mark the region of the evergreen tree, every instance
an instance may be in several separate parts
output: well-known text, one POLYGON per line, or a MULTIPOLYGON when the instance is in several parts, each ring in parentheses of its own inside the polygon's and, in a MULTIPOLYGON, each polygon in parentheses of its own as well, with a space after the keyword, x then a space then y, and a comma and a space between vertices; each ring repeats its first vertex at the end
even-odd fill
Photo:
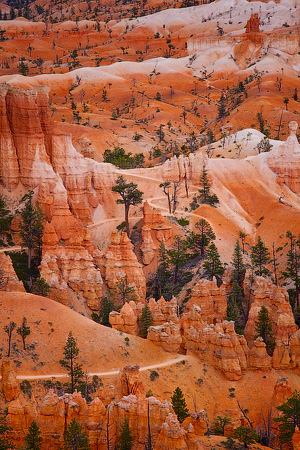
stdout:
POLYGON ((259 438, 259 437, 256 432, 251 430, 251 428, 247 427, 239 426, 234 430, 233 435, 234 438, 239 440, 244 446, 247 449, 249 445, 253 443, 258 442, 259 438))
POLYGON ((287 262, 286 269, 282 273, 285 279, 290 279, 294 283, 296 296, 296 305, 298 309, 300 305, 300 289, 299 291, 300 283, 300 254, 299 250, 300 242, 299 236, 297 240, 295 235, 288 231, 287 231, 286 236, 290 242, 290 248, 287 254, 287 262))
POLYGON ((66 368, 71 379, 71 393, 73 393, 75 389, 76 384, 78 384, 82 379, 84 375, 82 367, 77 361, 79 352, 79 348, 77 347, 77 343, 70 330, 67 340, 66 344, 64 347, 64 355, 63 359, 59 361, 62 367, 66 368))
POLYGON ((2 196, 0 194, 0 246, 4 244, 5 242, 5 238, 9 237, 9 232, 13 216, 7 206, 2 196))
POLYGON ((206 168, 203 164, 202 173, 200 177, 200 182, 202 186, 202 187, 199 191, 199 199, 200 203, 208 204, 214 207, 215 203, 219 203, 219 201, 216 195, 211 193, 210 190, 211 185, 208 177, 208 173, 206 168))
POLYGON ((30 335, 31 331, 29 326, 27 326, 27 321, 26 317, 23 317, 23 320, 21 326, 17 328, 17 333, 21 336, 23 344, 23 349, 26 350, 26 344, 25 342, 27 337, 30 335))
POLYGON ((254 269, 255 274, 259 276, 267 275, 271 272, 264 266, 269 263, 270 259, 270 254, 268 249, 263 242, 260 236, 259 235, 258 240, 256 245, 252 247, 251 255, 251 259, 254 269))
POLYGON ((154 296, 157 299, 161 298, 162 294, 164 297, 169 288, 170 280, 172 273, 170 269, 170 260, 165 245, 164 240, 162 240, 159 247, 158 252, 158 257, 159 265, 151 283, 153 283, 154 289, 155 289, 154 296))
POLYGON ((12 441, 9 440, 9 435, 12 430, 12 426, 11 428, 7 423, 7 417, 5 416, 1 416, 0 419, 0 450, 11 450, 15 449, 15 446, 12 441))
POLYGON ((116 185, 113 186, 112 189, 113 192, 117 192, 121 197, 121 199, 117 199, 117 204, 124 204, 125 209, 125 213, 126 231, 129 237, 129 210, 131 205, 136 205, 142 203, 142 198, 143 192, 137 189, 137 185, 132 182, 127 183, 123 176, 119 176, 116 181, 116 185))
POLYGON ((174 411, 177 416, 179 423, 182 423, 185 419, 185 418, 189 416, 189 411, 186 404, 186 401, 183 394, 182 390, 178 387, 174 390, 173 396, 171 398, 172 405, 174 411))
POLYGON ((114 297, 117 302, 118 306, 123 306, 126 302, 135 301, 137 300, 136 287, 133 285, 128 284, 127 280, 127 276, 119 280, 114 290, 114 297))
POLYGON ((236 244, 234 250, 232 261, 233 270, 232 277, 232 282, 235 282, 241 285, 243 281, 246 269, 246 267, 243 261, 243 257, 241 248, 238 240, 237 239, 236 244))
POLYGON ((228 300, 227 309, 227 320, 234 321, 235 325, 235 331, 239 334, 243 334, 244 330, 248 317, 248 312, 245 306, 245 300, 241 286, 238 283, 234 282, 232 291, 229 296, 228 300))
POLYGON ((291 443, 293 434, 294 434, 296 426, 300 427, 300 391, 295 390, 290 398, 287 399, 286 402, 276 408, 282 413, 280 417, 273 420, 279 423, 280 439, 281 443, 291 443))
POLYGON ((77 422, 75 418, 73 418, 65 432, 64 437, 64 450, 90 450, 90 444, 86 433, 81 425, 77 422))
POLYGON ((241 239, 242 245, 242 251, 244 255, 245 253, 245 240, 247 236, 247 234, 241 231, 238 234, 239 238, 241 239))
POLYGON ((225 94, 224 96, 224 91, 223 93, 222 91, 221 96, 217 103, 218 110, 218 114, 217 119, 221 119, 227 115, 226 110, 227 104, 227 100, 225 94))
POLYGON ((206 249, 212 240, 215 240, 216 237, 211 226, 210 225, 205 219, 201 219, 200 221, 195 224, 195 228, 200 231, 198 232, 200 233, 193 233, 195 232, 190 233, 190 235, 188 239, 189 245, 192 248, 196 248, 200 253, 201 257, 205 256, 206 249))
POLYGON ((33 284, 33 286, 32 293, 42 296, 47 297, 50 291, 50 287, 49 285, 44 278, 39 278, 41 277, 37 278, 33 284))
POLYGON ((255 323, 255 339, 258 337, 262 337, 262 338, 266 345, 266 347, 268 354, 272 354, 274 349, 275 343, 275 341, 272 329, 272 323, 269 317, 268 310, 265 306, 262 306, 258 314, 258 319, 255 323))
POLYGON ((213 428, 213 432, 214 434, 224 436, 225 434, 225 429, 226 425, 231 423, 231 418, 225 415, 226 416, 217 416, 216 420, 214 421, 213 428))
POLYGON ((172 246, 167 252, 169 259, 170 263, 173 267, 173 282, 175 285, 178 281, 178 277, 180 272, 180 268, 184 265, 189 258, 191 256, 187 253, 188 243, 177 235, 174 237, 174 241, 172 246))
POLYGON ((28 430, 28 432, 25 438, 25 446, 26 450, 41 450, 42 446, 42 442, 43 440, 41 434, 41 432, 36 422, 34 421, 33 420, 28 430))
POLYGON ((9 324, 4 326, 4 330, 8 335, 8 350, 7 357, 10 357, 11 347, 11 342, 13 330, 15 329, 16 325, 16 323, 12 321, 9 324))
POLYGON ((102 300, 99 312, 99 314, 92 313, 92 319, 97 322, 105 326, 110 327, 111 327, 111 325, 109 321, 109 316, 110 312, 116 310, 115 303, 113 298, 112 291, 109 290, 107 294, 102 300))
POLYGON ((39 266, 41 260, 42 240, 44 225, 43 226, 44 217, 42 212, 38 204, 34 205, 33 206, 32 199, 34 193, 35 192, 31 191, 23 197, 22 201, 25 201, 25 204, 23 208, 20 213, 21 214, 20 227, 20 234, 23 247, 27 248, 28 256, 28 267, 30 280, 30 284, 32 284, 31 268, 32 264, 33 255, 34 251, 38 257, 35 265, 39 266))
POLYGON ((141 336, 144 338, 147 338, 148 329, 152 324, 153 320, 152 318, 152 314, 149 307, 147 303, 146 303, 142 311, 142 313, 140 321, 141 336))
POLYGON ((125 416, 123 422, 121 426, 120 439, 119 450, 131 450, 133 446, 133 439, 131 429, 130 431, 128 420, 125 416))
POLYGON ((220 280, 220 279, 224 273, 224 268, 220 260, 220 256, 218 252, 217 248, 214 243, 211 243, 209 247, 208 248, 206 257, 204 263, 204 268, 209 279, 212 280, 214 276, 215 277, 220 280))

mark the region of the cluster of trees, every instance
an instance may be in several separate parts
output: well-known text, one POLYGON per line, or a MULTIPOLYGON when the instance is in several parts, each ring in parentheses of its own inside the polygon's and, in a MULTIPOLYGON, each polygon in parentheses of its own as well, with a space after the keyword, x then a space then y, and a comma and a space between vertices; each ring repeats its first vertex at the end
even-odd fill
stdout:
MULTIPOLYGON (((19 234, 22 248, 27 250, 20 252, 7 252, 11 257, 15 271, 19 279, 22 280, 27 291, 46 296, 49 291, 49 287, 44 279, 40 278, 39 270, 38 268, 41 262, 42 254, 42 242, 44 227, 44 223, 45 219, 38 202, 33 203, 34 191, 29 191, 21 200, 21 206, 20 210, 16 212, 19 226, 19 234)), ((3 196, 0 196, 0 246, 13 246, 12 236, 10 231, 12 222, 14 216, 7 205, 3 196)))
POLYGON ((106 163, 110 163, 122 169, 131 169, 139 167, 143 167, 144 163, 144 157, 143 153, 136 154, 132 156, 132 152, 126 153, 122 147, 117 146, 112 150, 106 149, 104 153, 103 160, 106 163))
MULTIPOLYGON (((109 289, 104 297, 103 297, 100 308, 98 313, 92 313, 92 319, 96 322, 108 327, 111 327, 109 320, 109 314, 113 311, 119 311, 125 302, 136 301, 137 299, 136 288, 128 283, 126 276, 125 278, 121 278, 114 289, 109 289)), ((152 314, 147 303, 146 303, 142 311, 142 314, 140 320, 140 335, 145 338, 147 337, 147 333, 148 329, 152 324, 152 314)))
MULTIPOLYGON (((28 326, 26 317, 25 318, 24 316, 21 324, 17 329, 17 334, 21 337, 23 345, 23 349, 26 350, 26 338, 30 335, 31 331, 29 326, 28 326)), ((4 326, 4 330, 5 332, 8 336, 8 348, 7 357, 10 357, 11 349, 11 345, 13 333, 17 325, 14 321, 10 321, 9 324, 4 326)))
POLYGON ((195 232, 190 232, 185 240, 179 236, 175 236, 172 246, 167 249, 163 240, 160 245, 158 259, 159 265, 157 270, 148 285, 149 289, 149 293, 158 299, 163 295, 166 300, 170 300, 172 296, 177 294, 186 283, 191 280, 191 273, 188 266, 203 263, 203 275, 212 280, 214 276, 220 281, 225 269, 221 262, 217 248, 213 241, 215 239, 215 235, 210 225, 204 218, 195 224, 195 232))

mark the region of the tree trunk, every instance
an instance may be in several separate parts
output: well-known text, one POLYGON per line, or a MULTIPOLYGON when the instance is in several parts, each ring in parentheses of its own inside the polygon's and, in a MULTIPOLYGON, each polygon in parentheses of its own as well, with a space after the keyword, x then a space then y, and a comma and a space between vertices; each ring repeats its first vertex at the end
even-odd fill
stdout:
POLYGON ((126 232, 129 238, 130 229, 129 226, 129 205, 128 207, 125 203, 125 218, 126 228, 126 232))

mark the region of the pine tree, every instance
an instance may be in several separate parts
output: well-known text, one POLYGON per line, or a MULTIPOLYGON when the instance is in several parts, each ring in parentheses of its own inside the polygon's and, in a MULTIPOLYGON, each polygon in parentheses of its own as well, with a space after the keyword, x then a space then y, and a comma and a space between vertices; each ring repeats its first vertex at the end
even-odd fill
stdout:
POLYGON ((213 206, 217 203, 219 203, 219 201, 216 195, 211 193, 210 190, 211 185, 208 177, 208 173, 206 168, 203 164, 202 173, 200 177, 200 182, 202 186, 202 187, 199 191, 199 199, 200 203, 208 204, 212 206, 213 206))
POLYGON ((198 232, 200 233, 193 233, 195 232, 190 233, 190 235, 188 239, 189 245, 191 248, 195 248, 200 251, 201 258, 205 256, 206 249, 212 240, 215 240, 216 237, 211 226, 205 219, 201 219, 200 221, 195 224, 195 228, 200 231, 198 232))
POLYGON ((33 284, 33 286, 32 293, 42 296, 47 297, 50 291, 50 287, 49 285, 44 278, 38 277, 33 284))
MULTIPOLYGON (((5 238, 8 237, 11 224, 13 217, 13 216, 10 212, 10 211, 6 205, 4 200, 2 196, 0 194, 0 242, 1 240, 3 245, 5 242, 5 238)), ((1 246, 1 241, 0 244, 1 246)))
POLYGON ((243 334, 244 330, 248 317, 248 312, 245 306, 245 300, 241 286, 238 283, 234 282, 232 291, 228 297, 227 310, 227 320, 234 321, 235 325, 235 331, 239 334, 243 334))
POLYGON ((17 333, 21 336, 23 344, 23 349, 26 350, 26 346, 25 342, 26 338, 30 335, 31 331, 29 326, 27 326, 27 321, 26 317, 23 317, 23 320, 21 326, 17 328, 17 333))
POLYGON ((268 310, 265 306, 262 306, 258 314, 258 319, 255 323, 255 339, 258 337, 262 337, 262 338, 266 345, 266 347, 268 354, 272 354, 274 349, 275 343, 275 341, 272 329, 272 323, 269 317, 268 310))
POLYGON ((121 426, 120 439, 119 450, 131 450, 133 446, 133 439, 131 429, 130 431, 128 420, 125 416, 123 422, 121 426))
POLYGON ((11 347, 11 342, 13 330, 15 329, 16 325, 16 323, 12 321, 9 324, 4 326, 4 330, 8 335, 8 350, 7 357, 10 357, 11 347))
POLYGON ((189 416, 189 411, 186 404, 186 401, 183 394, 182 390, 178 387, 174 390, 173 396, 171 398, 172 405, 174 411, 177 416, 179 423, 182 423, 185 419, 185 418, 189 416))
POLYGON ((75 418, 73 418, 70 423, 64 435, 64 450, 90 450, 90 444, 86 433, 81 425, 77 422, 75 418))
POLYGON ((92 315, 92 319, 101 324, 108 327, 112 327, 109 321, 109 316, 110 312, 116 310, 115 304, 113 298, 112 291, 109 290, 107 294, 102 300, 99 312, 99 315, 98 315, 94 313, 92 315))
POLYGON ((158 252, 158 259, 160 263, 155 274, 154 278, 155 294, 155 298, 159 299, 162 295, 166 295, 165 294, 166 289, 168 289, 169 281, 171 277, 170 264, 170 260, 165 245, 164 240, 162 240, 159 247, 158 252))
POLYGON ((218 111, 218 115, 217 119, 221 119, 226 116, 226 112, 227 100, 224 94, 222 91, 221 96, 217 103, 218 111))
POLYGON ((5 416, 1 416, 0 419, 0 450, 11 450, 15 449, 15 446, 12 441, 9 440, 9 435, 13 428, 9 426, 7 422, 7 417, 5 416))
POLYGON ((152 314, 149 307, 147 303, 146 303, 142 311, 142 313, 140 321, 141 336, 144 338, 147 338, 148 329, 152 324, 153 320, 152 318, 152 314))
POLYGON ((241 285, 243 281, 246 269, 246 267, 243 261, 243 257, 241 248, 239 242, 237 239, 233 254, 232 261, 233 270, 232 277, 232 282, 235 282, 241 285))
POLYGON ((217 417, 214 422, 213 427, 213 432, 214 434, 224 436, 225 434, 225 429, 226 425, 231 423, 231 418, 225 415, 226 416, 217 416, 217 417))
POLYGON ((78 364, 77 359, 78 359, 79 349, 77 346, 77 343, 70 330, 67 340, 66 344, 64 347, 64 355, 63 359, 59 361, 62 367, 66 368, 71 379, 71 393, 73 393, 75 389, 76 384, 81 381, 84 375, 82 368, 82 365, 78 364))
POLYGON ((127 183, 123 176, 119 176, 116 181, 116 185, 113 186, 112 189, 113 192, 117 192, 122 198, 115 201, 119 204, 124 204, 125 209, 125 213, 126 231, 129 237, 129 212, 130 206, 133 206, 142 203, 143 192, 137 189, 137 185, 132 182, 127 183))
POLYGON ((186 262, 189 258, 191 256, 187 253, 188 243, 177 235, 174 237, 174 241, 172 246, 167 252, 169 259, 170 263, 173 267, 173 283, 176 284, 178 280, 180 269, 186 262))
POLYGON ((120 279, 117 284, 113 292, 114 293, 114 297, 117 302, 118 306, 123 306, 126 302, 135 301, 137 300, 136 287, 133 285, 128 284, 126 275, 125 277, 120 279))
POLYGON ((42 440, 41 432, 36 422, 34 421, 33 420, 28 430, 28 432, 25 438, 25 446, 26 450, 39 450, 42 448, 42 444, 43 438, 42 440))
POLYGON ((287 399, 286 402, 281 405, 276 407, 281 413, 280 417, 274 419, 274 421, 279 423, 280 439, 281 443, 291 443, 293 434, 294 434, 296 426, 300 427, 300 391, 295 390, 290 398, 287 399))
POLYGON ((248 445, 259 441, 259 437, 255 431, 251 430, 251 428, 247 427, 239 426, 234 430, 233 435, 234 438, 239 440, 244 446, 244 448, 248 448, 248 445))
POLYGON ((42 241, 44 225, 43 226, 44 217, 42 212, 38 204, 34 205, 33 206, 32 199, 34 193, 35 192, 31 191, 23 197, 22 201, 25 201, 25 204, 23 208, 20 213, 21 214, 20 227, 20 235, 23 247, 27 248, 28 256, 28 266, 30 282, 30 285, 32 285, 32 281, 31 270, 32 265, 33 253, 36 252, 38 259, 36 263, 37 267, 40 264, 41 258, 42 241))
POLYGON ((245 253, 245 240, 247 236, 247 234, 241 231, 238 234, 239 238, 241 239, 242 245, 242 251, 244 255, 245 253))
POLYGON ((299 290, 300 284, 300 253, 299 249, 300 245, 300 238, 296 239, 296 236, 289 231, 287 231, 286 236, 290 242, 290 248, 287 254, 287 262, 286 269, 282 273, 285 279, 290 279, 294 283, 296 295, 296 305, 298 309, 300 305, 300 288, 299 290))
POLYGON ((220 260, 220 256, 218 252, 217 248, 214 243, 211 243, 209 247, 208 248, 206 257, 203 265, 207 275, 210 280, 212 280, 214 276, 218 279, 220 279, 224 273, 224 268, 220 260))
POLYGON ((258 240, 256 245, 252 247, 251 255, 251 259, 254 269, 255 274, 259 276, 267 275, 271 272, 264 266, 269 263, 270 259, 270 254, 268 249, 263 242, 260 236, 259 235, 258 240))

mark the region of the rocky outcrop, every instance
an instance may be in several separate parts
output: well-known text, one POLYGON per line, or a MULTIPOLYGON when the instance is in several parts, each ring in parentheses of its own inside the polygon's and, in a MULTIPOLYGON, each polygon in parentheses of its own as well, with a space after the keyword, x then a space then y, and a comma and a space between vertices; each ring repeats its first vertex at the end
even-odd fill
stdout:
POLYGON ((255 277, 254 283, 251 285, 250 300, 251 305, 250 308, 248 320, 245 329, 245 336, 249 345, 252 347, 255 335, 255 323, 258 319, 258 315, 263 305, 268 309, 269 316, 272 322, 273 332, 276 339, 285 343, 289 341, 290 336, 294 334, 298 328, 295 322, 292 310, 288 299, 288 295, 286 289, 274 285, 271 280, 268 280, 262 277, 255 277))
POLYGON ((115 288, 120 280, 126 280, 126 283, 131 286, 136 288, 137 297, 143 300, 146 294, 146 280, 142 269, 142 265, 138 262, 137 258, 133 250, 133 246, 126 233, 122 233, 120 237, 115 231, 111 235, 111 242, 103 256, 99 257, 97 263, 101 270, 102 275, 109 288, 111 289, 115 288))
POLYGON ((168 449, 177 450, 187 450, 188 448, 187 444, 185 440, 185 435, 186 433, 183 427, 181 427, 176 415, 172 414, 167 415, 165 423, 162 425, 160 433, 154 447, 154 450, 170 450, 168 449))
POLYGON ((199 184, 199 182, 203 167, 206 161, 201 153, 190 153, 188 157, 181 155, 178 158, 175 156, 169 159, 164 163, 162 175, 164 180, 169 181, 182 181, 186 179, 192 184, 199 184))
POLYGON ((137 397, 131 394, 122 398, 111 407, 111 416, 116 424, 116 435, 118 435, 125 416, 128 420, 129 426, 132 431, 134 441, 137 448, 144 448, 147 442, 148 432, 148 411, 149 413, 149 419, 151 426, 151 434, 152 442, 156 442, 162 426, 165 421, 167 416, 172 412, 172 406, 168 401, 161 402, 154 397, 150 397, 143 399, 137 397))
POLYGON ((123 368, 120 372, 120 376, 122 389, 122 393, 126 396, 132 394, 136 396, 136 397, 145 398, 145 391, 142 382, 140 381, 140 377, 139 366, 127 366, 123 368))
POLYGON ((157 248, 154 243, 151 234, 151 228, 144 226, 142 228, 142 245, 140 246, 140 250, 141 250, 143 257, 142 255, 143 264, 145 265, 149 265, 153 260, 154 259, 157 248))
POLYGON ((148 339, 157 345, 161 346, 165 351, 173 353, 177 353, 179 351, 182 341, 182 337, 180 333, 180 329, 177 325, 172 322, 168 322, 164 324, 156 326, 150 326, 148 329, 148 334, 147 339, 148 339))
POLYGON ((247 21, 246 26, 246 33, 259 33, 260 31, 260 27, 259 29, 260 23, 259 15, 257 14, 251 14, 251 16, 249 20, 247 21))
POLYGON ((275 349, 273 353, 272 362, 274 369, 294 369, 300 366, 300 330, 299 330, 291 336, 286 342, 280 341, 276 341, 276 345, 275 349))
POLYGON ((248 349, 246 341, 244 337, 236 334, 234 330, 234 323, 225 321, 223 323, 214 325, 204 323, 197 331, 192 326, 185 331, 183 336, 184 340, 184 344, 187 354, 191 354, 196 355, 200 359, 222 371, 225 377, 230 380, 237 380, 241 378, 242 374, 247 368, 248 349))
POLYGON ((272 359, 267 353, 266 349, 266 345, 261 337, 258 337, 254 342, 254 346, 250 349, 249 354, 249 368, 253 370, 260 370, 267 371, 271 370, 272 366, 272 359))
POLYGON ((9 402, 18 398, 20 391, 19 386, 14 369, 12 368, 11 363, 9 359, 4 359, 2 362, 1 368, 2 384, 2 390, 6 401, 9 402))
POLYGON ((162 296, 157 302, 152 297, 149 301, 148 305, 152 315, 152 326, 162 325, 167 322, 171 322, 175 324, 179 323, 178 310, 178 304, 177 300, 174 296, 169 302, 165 301, 162 296))
POLYGON ((103 283, 100 271, 95 265, 93 257, 86 248, 86 244, 88 241, 88 235, 72 215, 70 221, 74 225, 68 229, 64 230, 62 225, 58 225, 55 217, 51 224, 46 223, 43 239, 43 255, 40 269, 41 275, 51 287, 50 297, 70 307, 74 303, 76 294, 81 295, 85 300, 88 307, 93 310, 99 310, 102 294, 102 285, 103 283), (65 239, 66 245, 58 245, 63 236, 65 239), (75 235, 71 234, 71 229, 76 230, 75 235))
POLYGON ((213 323, 222 322, 227 313, 227 309, 226 288, 224 283, 218 288, 215 278, 212 282, 203 278, 194 286, 191 293, 191 297, 187 304, 187 308, 193 305, 195 305, 201 308, 201 314, 203 319, 208 323, 213 323))
POLYGON ((50 163, 52 126, 48 114, 48 88, 39 86, 34 89, 26 91, 3 83, 0 89, 0 162, 0 170, 5 188, 15 188, 20 181, 26 188, 36 188, 41 180, 52 180, 56 177, 50 163))
POLYGON ((0 255, 0 291, 10 291, 25 292, 25 290, 22 281, 19 280, 14 270, 12 263, 11 258, 3 252, 0 255))
POLYGON ((138 335, 138 320, 136 312, 136 308, 134 306, 134 302, 126 302, 121 309, 120 312, 112 311, 109 315, 109 321, 112 327, 126 333, 134 335, 138 335))
POLYGON ((277 181, 280 185, 285 184, 295 193, 299 195, 300 191, 300 183, 299 179, 300 167, 300 146, 296 134, 298 126, 296 121, 289 122, 290 135, 285 143, 276 150, 272 150, 269 155, 268 161, 269 167, 277 174, 277 181))
POLYGON ((183 427, 189 432, 191 433, 192 432, 195 437, 204 436, 208 429, 208 421, 205 410, 200 410, 202 411, 192 413, 185 419, 183 423, 183 427))
MULTIPOLYGON (((292 396, 292 390, 291 386, 287 377, 283 378, 279 378, 276 382, 275 386, 274 387, 274 392, 272 398, 272 404, 276 407, 283 404, 286 400, 292 396)), ((279 414, 279 411, 276 412, 279 414)))
POLYGON ((300 450, 300 431, 297 425, 295 428, 295 431, 292 437, 292 440, 293 450, 300 450))

